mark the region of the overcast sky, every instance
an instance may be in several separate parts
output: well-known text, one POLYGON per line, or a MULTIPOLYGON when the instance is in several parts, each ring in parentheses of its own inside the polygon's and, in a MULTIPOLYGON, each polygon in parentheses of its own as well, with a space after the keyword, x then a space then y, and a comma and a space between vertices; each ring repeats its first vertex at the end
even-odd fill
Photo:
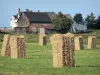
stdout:
POLYGON ((67 14, 71 14, 73 16, 77 13, 82 13, 83 17, 85 17, 92 12, 94 13, 96 17, 99 15, 100 15, 100 0, 0 0, 0 27, 10 27, 10 20, 11 16, 16 14, 17 13, 17 9, 20 8, 21 8, 21 11, 23 11, 27 9, 29 9, 35 11, 39 10, 42 11, 53 11, 57 13, 60 11, 62 11, 62 13, 67 14))

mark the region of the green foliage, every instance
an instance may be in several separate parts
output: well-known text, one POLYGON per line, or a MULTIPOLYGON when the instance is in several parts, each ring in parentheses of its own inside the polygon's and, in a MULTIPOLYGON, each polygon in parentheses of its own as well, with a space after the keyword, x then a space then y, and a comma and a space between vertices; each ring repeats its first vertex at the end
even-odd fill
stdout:
POLYGON ((97 29, 100 29, 100 16, 98 16, 97 23, 97 29))
POLYGON ((55 16, 53 17, 56 17, 52 19, 52 22, 54 26, 54 29, 61 32, 64 31, 65 33, 69 30, 72 23, 72 20, 68 18, 68 17, 64 15, 60 12, 55 16))
POLYGON ((93 13, 89 14, 91 15, 87 15, 87 18, 86 16, 85 20, 87 24, 87 27, 92 29, 96 28, 96 22, 95 17, 93 13))
POLYGON ((100 25, 100 16, 99 14, 97 21, 100 25))
POLYGON ((83 18, 81 13, 77 13, 74 17, 73 19, 77 22, 75 23, 82 24, 83 22, 83 18))
POLYGON ((85 19, 86 22, 90 22, 90 19, 89 21, 90 17, 88 14, 87 17, 85 19))
POLYGON ((87 15, 87 18, 86 16, 85 20, 87 23, 93 22, 92 23, 95 21, 95 17, 93 13, 89 14, 91 15, 87 15))

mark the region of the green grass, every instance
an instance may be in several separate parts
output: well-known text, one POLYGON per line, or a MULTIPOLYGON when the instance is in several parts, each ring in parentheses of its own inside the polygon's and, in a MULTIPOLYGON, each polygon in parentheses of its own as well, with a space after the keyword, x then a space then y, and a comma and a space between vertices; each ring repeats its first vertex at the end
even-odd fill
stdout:
MULTIPOLYGON (((29 35, 25 35, 25 38, 27 42, 27 57, 24 59, 12 59, 9 57, 4 57, 0 55, 0 75, 100 75, 100 47, 99 40, 100 40, 97 36, 98 42, 97 40, 98 44, 98 45, 96 49, 90 50, 88 50, 85 44, 85 49, 80 51, 76 51, 75 56, 76 67, 74 68, 53 68, 52 63, 52 47, 48 42, 48 45, 44 46, 38 45, 38 35, 34 35, 30 34, 29 35)), ((84 37, 85 41, 84 43, 86 44, 87 41, 86 40, 88 35, 93 35, 91 34, 99 36, 99 35, 95 34, 100 32, 95 32, 95 33, 79 34, 74 34, 77 36, 82 35, 84 37)), ((0 52, 2 47, 2 42, 0 42, 0 52)), ((48 39, 49 37, 51 35, 48 35, 48 39)), ((3 38, 0 35, 1 39, 3 38)))
MULTIPOLYGON (((99 45, 96 49, 92 50, 84 49, 86 50, 76 51, 76 67, 74 68, 53 68, 52 65, 52 52, 51 45, 49 44, 46 46, 41 46, 37 44, 39 43, 27 43, 27 57, 24 59, 12 59, 9 57, 4 57, 0 56, 0 75, 99 75, 100 73, 100 49, 99 45)), ((0 49, 1 47, 1 42, 0 44, 0 49)))

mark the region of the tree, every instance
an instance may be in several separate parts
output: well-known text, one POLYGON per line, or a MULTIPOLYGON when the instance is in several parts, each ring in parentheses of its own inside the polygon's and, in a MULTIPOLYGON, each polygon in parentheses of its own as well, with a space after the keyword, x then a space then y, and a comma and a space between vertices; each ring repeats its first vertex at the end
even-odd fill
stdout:
POLYGON ((100 16, 99 14, 97 21, 97 29, 100 29, 100 16))
POLYGON ((95 17, 93 13, 89 14, 91 15, 87 15, 87 18, 86 16, 85 20, 87 24, 87 27, 92 29, 96 28, 96 22, 95 17))
POLYGON ((54 29, 60 33, 65 33, 69 31, 67 30, 69 30, 72 23, 72 20, 68 18, 68 17, 64 15, 60 12, 58 12, 58 14, 53 17, 55 18, 52 18, 52 22, 54 26, 54 29))
POLYGON ((74 17, 75 18, 73 18, 75 22, 76 20, 76 23, 81 24, 83 23, 83 18, 81 13, 77 13, 74 17))
POLYGON ((91 13, 90 16, 90 21, 92 21, 92 23, 95 19, 95 17, 93 13, 91 13))
POLYGON ((88 14, 87 17, 85 19, 86 22, 90 22, 90 19, 89 21, 90 17, 88 14))

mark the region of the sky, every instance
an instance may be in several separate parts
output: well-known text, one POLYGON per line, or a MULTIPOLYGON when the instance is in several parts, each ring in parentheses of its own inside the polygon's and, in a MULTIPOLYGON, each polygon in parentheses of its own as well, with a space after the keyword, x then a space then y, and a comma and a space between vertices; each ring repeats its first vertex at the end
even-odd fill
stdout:
POLYGON ((81 13, 83 15, 83 19, 84 18, 92 12, 93 12, 96 17, 98 17, 99 14, 100 16, 100 0, 0 0, 0 27, 10 27, 10 22, 11 16, 16 14, 19 7, 21 10, 22 11, 26 11, 24 10, 29 9, 33 11, 38 11, 36 10, 51 12, 49 11, 53 12, 52 11, 56 13, 58 13, 60 11, 65 14, 69 14, 73 17, 76 13, 81 13))

